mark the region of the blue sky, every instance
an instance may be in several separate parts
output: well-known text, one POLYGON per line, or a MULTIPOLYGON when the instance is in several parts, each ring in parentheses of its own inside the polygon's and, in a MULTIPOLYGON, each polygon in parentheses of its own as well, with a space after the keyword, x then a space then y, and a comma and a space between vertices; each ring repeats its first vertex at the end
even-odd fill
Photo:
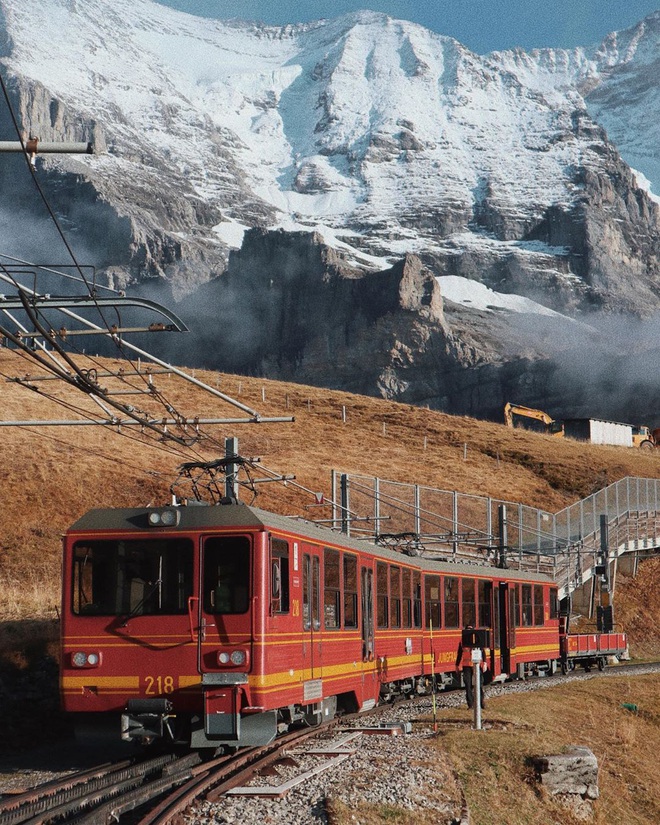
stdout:
POLYGON ((361 0, 235 0, 158 0, 164 4, 195 14, 212 17, 258 20, 275 25, 335 17, 347 12, 364 8, 385 12, 391 16, 419 23, 441 34, 450 35, 477 53, 520 46, 526 49, 548 46, 565 48, 598 43, 609 31, 626 29, 660 7, 660 0, 648 2, 641 0, 361 0))

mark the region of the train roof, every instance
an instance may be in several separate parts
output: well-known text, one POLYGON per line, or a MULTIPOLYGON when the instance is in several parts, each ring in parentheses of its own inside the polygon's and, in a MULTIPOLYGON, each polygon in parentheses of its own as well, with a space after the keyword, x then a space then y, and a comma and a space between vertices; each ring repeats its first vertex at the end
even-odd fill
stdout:
POLYGON ((233 528, 268 530, 296 535, 326 545, 372 553, 384 559, 427 570, 436 570, 440 573, 468 573, 474 576, 546 583, 553 582, 550 576, 536 572, 497 568, 485 564, 436 560, 431 557, 411 556, 394 549, 374 544, 371 540, 355 538, 303 519, 284 516, 241 503, 205 506, 193 505, 173 507, 92 509, 86 513, 68 529, 67 534, 106 531, 155 532, 148 519, 150 513, 174 509, 178 514, 177 530, 201 531, 216 528, 233 528))

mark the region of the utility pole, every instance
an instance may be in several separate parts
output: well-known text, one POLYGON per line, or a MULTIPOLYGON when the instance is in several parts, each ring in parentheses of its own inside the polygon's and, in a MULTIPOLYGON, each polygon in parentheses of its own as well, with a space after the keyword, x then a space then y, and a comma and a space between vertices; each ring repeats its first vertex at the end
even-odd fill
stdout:
MULTIPOLYGON (((232 501, 238 502, 239 496, 238 474, 239 466, 236 462, 230 462, 225 465, 225 496, 232 501)), ((238 438, 234 437, 225 438, 225 458, 228 460, 233 459, 238 457, 238 438)))

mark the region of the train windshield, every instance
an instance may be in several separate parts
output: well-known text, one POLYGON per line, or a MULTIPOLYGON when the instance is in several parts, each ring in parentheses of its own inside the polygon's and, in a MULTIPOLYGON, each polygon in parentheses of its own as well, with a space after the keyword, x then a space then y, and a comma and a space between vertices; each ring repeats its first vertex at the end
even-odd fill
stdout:
POLYGON ((73 613, 79 615, 104 615, 129 617, 147 615, 184 614, 188 610, 188 599, 193 593, 193 544, 189 539, 170 539, 86 541, 76 543, 73 552, 73 613))

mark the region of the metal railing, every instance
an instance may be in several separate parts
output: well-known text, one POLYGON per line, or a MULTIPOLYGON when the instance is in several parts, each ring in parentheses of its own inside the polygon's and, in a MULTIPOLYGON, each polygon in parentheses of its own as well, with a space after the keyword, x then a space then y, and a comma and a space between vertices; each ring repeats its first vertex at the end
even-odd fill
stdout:
POLYGON ((592 576, 600 543, 600 517, 605 514, 609 529, 609 548, 611 557, 634 551, 656 547, 660 542, 660 522, 657 516, 660 500, 660 479, 624 478, 555 513, 514 502, 354 474, 332 472, 333 529, 391 544, 406 544, 436 552, 442 557, 504 564, 548 573, 556 580, 565 596, 592 576))

